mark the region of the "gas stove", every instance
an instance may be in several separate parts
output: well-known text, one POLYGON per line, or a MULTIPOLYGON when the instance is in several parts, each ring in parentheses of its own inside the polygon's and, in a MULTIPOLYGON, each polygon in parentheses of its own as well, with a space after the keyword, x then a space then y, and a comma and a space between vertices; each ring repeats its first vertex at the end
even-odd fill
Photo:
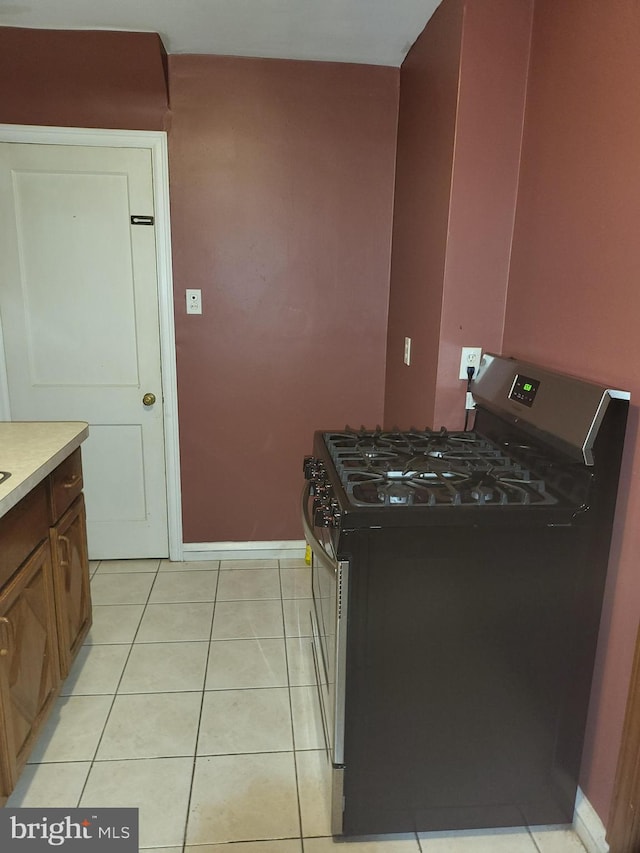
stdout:
POLYGON ((461 505, 496 506, 504 505, 555 504, 558 500, 547 487, 543 478, 533 472, 524 464, 484 437, 474 432, 451 432, 443 428, 439 430, 382 431, 379 427, 372 431, 347 429, 343 432, 324 433, 323 439, 351 505, 361 507, 376 505, 395 506, 457 506, 461 505))
POLYGON ((305 458, 301 521, 312 555, 311 649, 330 773, 332 834, 354 835, 566 823, 572 822, 611 536, 629 394, 559 374, 528 363, 487 354, 471 389, 477 407, 472 431, 342 428, 314 432, 312 455, 305 458))

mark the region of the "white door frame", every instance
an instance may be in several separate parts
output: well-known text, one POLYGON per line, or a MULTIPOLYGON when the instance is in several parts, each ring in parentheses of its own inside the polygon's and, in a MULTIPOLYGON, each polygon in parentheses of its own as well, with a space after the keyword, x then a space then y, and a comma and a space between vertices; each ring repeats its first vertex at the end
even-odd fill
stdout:
MULTIPOLYGON (((183 557, 177 382, 171 246, 167 134, 163 131, 134 131, 0 124, 0 142, 26 143, 49 145, 144 148, 151 151, 155 217, 156 250, 162 379, 169 550, 170 559, 180 561, 183 557)), ((7 371, 0 327, 0 420, 10 420, 7 371)))

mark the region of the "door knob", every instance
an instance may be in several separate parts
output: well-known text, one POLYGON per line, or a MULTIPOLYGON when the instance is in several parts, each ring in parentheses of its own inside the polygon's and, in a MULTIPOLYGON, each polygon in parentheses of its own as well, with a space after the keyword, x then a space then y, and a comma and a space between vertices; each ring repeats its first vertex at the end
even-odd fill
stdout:
POLYGON ((156 396, 152 393, 145 393, 142 399, 143 405, 148 407, 153 405, 156 401, 156 396))

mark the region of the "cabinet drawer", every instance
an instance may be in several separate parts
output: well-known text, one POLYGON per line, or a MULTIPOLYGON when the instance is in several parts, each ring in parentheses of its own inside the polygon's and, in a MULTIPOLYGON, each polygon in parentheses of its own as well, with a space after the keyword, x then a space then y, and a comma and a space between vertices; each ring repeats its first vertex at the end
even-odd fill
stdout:
POLYGON ((49 478, 51 511, 51 516, 50 520, 52 524, 56 522, 81 492, 83 487, 81 456, 80 448, 78 448, 53 471, 49 478))
POLYGON ((48 537, 49 517, 46 483, 41 482, 0 520, 0 541, 3 545, 0 549, 0 588, 4 585, 24 561, 44 539, 48 537))

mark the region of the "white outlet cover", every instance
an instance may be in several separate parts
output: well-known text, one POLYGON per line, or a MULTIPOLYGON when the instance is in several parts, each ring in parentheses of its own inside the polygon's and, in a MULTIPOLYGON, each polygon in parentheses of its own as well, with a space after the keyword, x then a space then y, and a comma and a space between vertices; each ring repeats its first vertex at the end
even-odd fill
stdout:
POLYGON ((186 289, 185 295, 186 301, 186 310, 187 314, 202 314, 202 298, 200 289, 186 289))
POLYGON ((462 347, 461 352, 459 375, 459 379, 464 380, 468 380, 467 367, 473 367, 477 373, 478 369, 479 369, 482 356, 482 348, 478 347, 462 347))

